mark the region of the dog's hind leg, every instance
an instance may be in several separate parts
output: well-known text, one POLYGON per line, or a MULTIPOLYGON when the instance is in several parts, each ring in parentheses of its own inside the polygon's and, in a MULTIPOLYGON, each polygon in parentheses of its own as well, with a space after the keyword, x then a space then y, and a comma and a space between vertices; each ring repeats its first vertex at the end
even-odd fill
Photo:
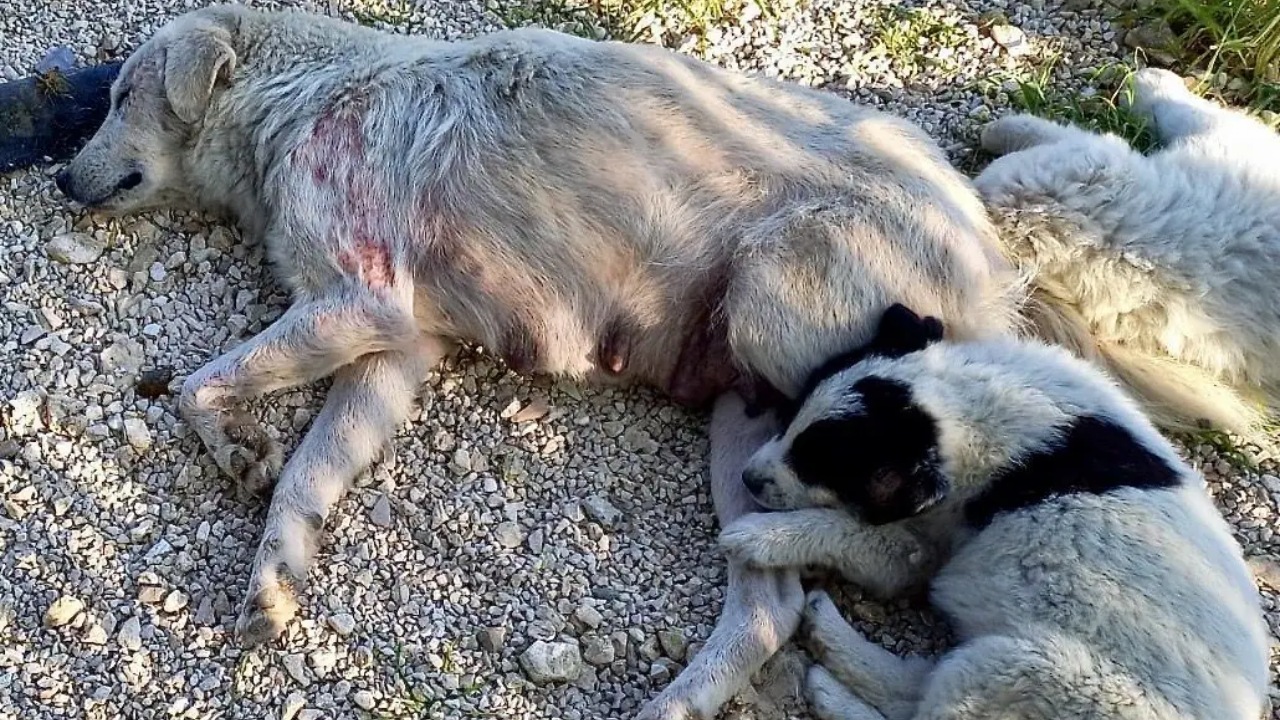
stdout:
POLYGON ((904 720, 911 717, 915 711, 932 667, 932 662, 921 658, 902 658, 869 641, 847 622, 825 592, 815 591, 810 593, 806 601, 805 618, 808 645, 819 663, 851 692, 876 708, 889 720, 904 720))
POLYGON ((884 716, 850 691, 838 678, 821 666, 815 665, 809 669, 806 679, 806 691, 814 713, 821 720, 886 720, 884 716))
POLYGON ((431 339, 413 351, 384 352, 367 356, 338 371, 323 408, 285 467, 272 497, 261 541, 254 561, 245 603, 236 628, 243 644, 254 645, 275 638, 297 610, 295 594, 303 584, 325 520, 351 481, 372 464, 409 414, 420 383, 446 350, 444 344, 431 339))
POLYGON ((1177 74, 1162 69, 1148 68, 1134 74, 1130 110, 1148 121, 1162 144, 1208 157, 1237 157, 1251 167, 1267 168, 1269 159, 1280 155, 1280 144, 1274 132, 1262 124, 1240 112, 1226 108, 1194 94, 1177 74))
MULTIPOLYGON (((753 570, 731 561, 728 571, 729 582, 721 615, 703 649, 659 696, 649 703, 639 715, 637 720, 681 720, 697 718, 711 720, 725 702, 749 684, 751 676, 792 636, 799 625, 804 596, 797 571, 774 571, 753 570)), ((741 481, 741 473, 751 455, 776 431, 771 415, 748 418, 743 401, 731 393, 717 400, 710 427, 712 496, 721 526, 758 509, 741 481)))
POLYGON ((418 339, 412 316, 390 302, 361 291, 342 292, 294 304, 266 330, 203 366, 185 380, 178 403, 182 415, 208 448, 220 469, 239 482, 239 490, 255 493, 268 488, 281 464, 281 450, 260 425, 240 407, 240 402, 260 395, 314 381, 365 354, 411 345, 418 339))

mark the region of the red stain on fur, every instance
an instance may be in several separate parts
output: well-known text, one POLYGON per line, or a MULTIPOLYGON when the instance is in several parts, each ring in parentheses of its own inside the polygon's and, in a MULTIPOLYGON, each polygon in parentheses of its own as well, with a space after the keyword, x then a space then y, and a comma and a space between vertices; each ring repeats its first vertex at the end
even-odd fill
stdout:
POLYGON ((357 275, 364 283, 372 288, 386 288, 395 284, 396 274, 390 250, 386 243, 367 236, 358 236, 351 247, 345 247, 339 250, 337 258, 340 267, 349 274, 357 275))
POLYGON ((386 289, 396 283, 396 256, 387 238, 397 231, 391 226, 390 202, 385 174, 371 162, 368 156, 363 124, 366 103, 364 97, 345 101, 322 115, 316 120, 309 138, 295 149, 291 157, 294 168, 311 178, 316 196, 310 209, 318 215, 315 219, 317 232, 323 235, 338 269, 373 289, 386 289))

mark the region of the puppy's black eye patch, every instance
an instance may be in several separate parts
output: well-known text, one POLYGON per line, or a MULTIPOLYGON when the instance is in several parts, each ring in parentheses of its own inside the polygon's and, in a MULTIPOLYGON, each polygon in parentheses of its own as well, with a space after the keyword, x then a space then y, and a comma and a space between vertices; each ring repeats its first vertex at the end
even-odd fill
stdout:
POLYGON ((789 451, 788 462, 802 483, 831 490, 843 503, 856 509, 866 521, 875 524, 899 520, 922 512, 946 496, 946 483, 937 466, 937 431, 933 419, 913 402, 909 388, 901 383, 873 376, 858 381, 851 389, 860 395, 862 407, 857 414, 823 419, 813 423, 796 436, 789 451))

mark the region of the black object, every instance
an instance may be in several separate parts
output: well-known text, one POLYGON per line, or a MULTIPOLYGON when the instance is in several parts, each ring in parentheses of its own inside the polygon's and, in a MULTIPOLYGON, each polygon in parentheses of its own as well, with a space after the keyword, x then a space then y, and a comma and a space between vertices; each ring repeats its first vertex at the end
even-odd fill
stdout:
POLYGON ((110 86, 119 72, 122 62, 114 62, 100 65, 63 71, 54 69, 25 79, 0 84, 0 173, 42 164, 47 161, 58 162, 70 159, 100 126, 110 109, 110 86))

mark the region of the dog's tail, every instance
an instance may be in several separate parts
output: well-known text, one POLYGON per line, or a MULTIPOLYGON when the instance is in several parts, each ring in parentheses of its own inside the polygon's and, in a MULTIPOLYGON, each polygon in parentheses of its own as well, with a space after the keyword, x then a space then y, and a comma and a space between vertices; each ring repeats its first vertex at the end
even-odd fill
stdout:
POLYGON ((1211 428, 1236 434, 1246 441, 1265 446, 1269 444, 1264 427, 1268 415, 1262 405, 1205 369, 1167 356, 1100 340, 1094 334, 1086 321, 1070 303, 1033 284, 1024 303, 1024 313, 1028 331, 1043 341, 1058 344, 1103 368, 1141 403, 1153 423, 1168 431, 1189 432, 1211 428))
POLYGON ((1166 431, 1189 432, 1209 428, 1232 433, 1265 449, 1271 446, 1265 431, 1266 404, 1248 396, 1248 392, 1204 367, 1173 358, 1135 337, 1130 343, 1095 331, 1087 318, 1107 315, 1104 305, 1123 304, 1136 300, 1157 305, 1171 300, 1166 291, 1147 269, 1134 265, 1081 239, 1083 220, 1077 221, 1042 209, 989 207, 1000 233, 1003 254, 1019 271, 1022 333, 1063 347, 1103 368, 1140 403, 1153 422, 1166 431))

